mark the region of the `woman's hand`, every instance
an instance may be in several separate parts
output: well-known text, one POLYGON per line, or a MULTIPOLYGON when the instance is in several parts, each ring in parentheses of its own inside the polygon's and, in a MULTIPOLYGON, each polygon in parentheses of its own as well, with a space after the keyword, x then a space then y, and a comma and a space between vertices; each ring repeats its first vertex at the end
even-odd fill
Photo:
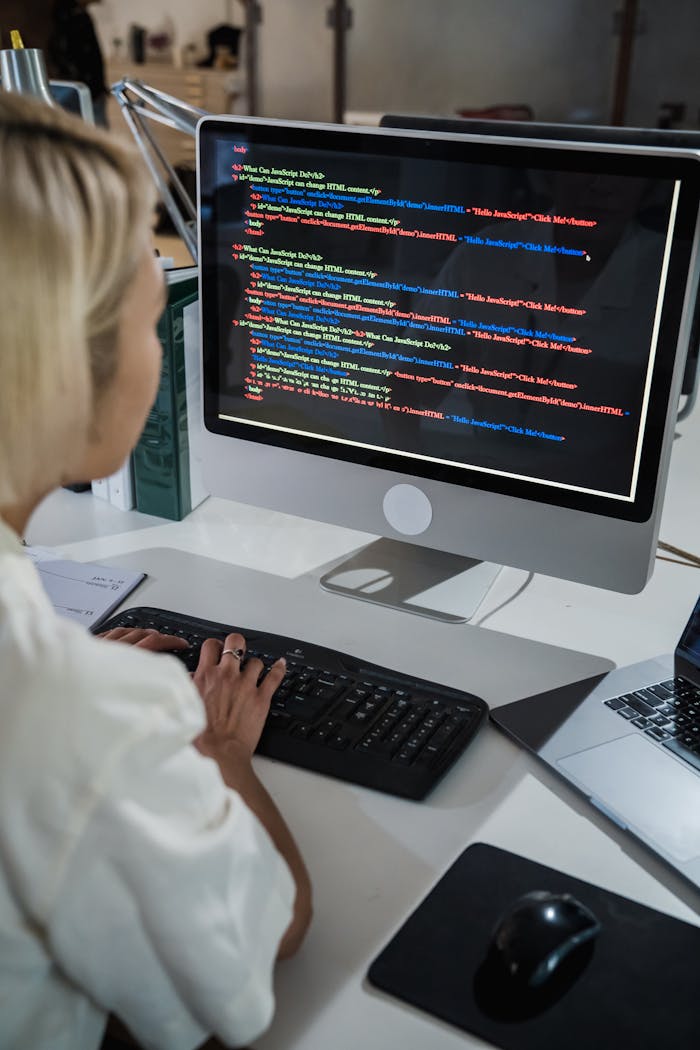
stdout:
POLYGON ((173 635, 163 634, 153 629, 118 627, 105 632, 98 634, 100 638, 117 641, 143 648, 163 652, 179 650, 189 648, 189 643, 183 638, 173 635))
POLYGON ((261 679, 264 668, 262 661, 252 657, 242 666, 245 655, 245 641, 242 635, 234 633, 227 636, 223 644, 216 639, 206 639, 201 648, 199 662, 193 678, 205 705, 208 726, 194 743, 204 754, 215 755, 222 744, 237 744, 247 757, 251 757, 259 741, 269 710, 272 696, 282 681, 286 670, 285 659, 277 660, 261 679))
POLYGON ((312 910, 312 893, 309 875, 298 847, 276 805, 258 778, 253 767, 252 756, 261 735, 273 695, 283 679, 286 669, 286 660, 278 659, 261 679, 265 667, 259 659, 251 658, 242 666, 245 656, 245 641, 242 635, 234 633, 227 635, 224 643, 209 638, 202 644, 198 666, 192 678, 205 704, 208 726, 194 742, 200 751, 217 762, 225 784, 237 792, 266 829, 289 868, 295 882, 296 890, 292 919, 279 944, 278 957, 283 958, 294 953, 302 941, 310 922, 312 910))

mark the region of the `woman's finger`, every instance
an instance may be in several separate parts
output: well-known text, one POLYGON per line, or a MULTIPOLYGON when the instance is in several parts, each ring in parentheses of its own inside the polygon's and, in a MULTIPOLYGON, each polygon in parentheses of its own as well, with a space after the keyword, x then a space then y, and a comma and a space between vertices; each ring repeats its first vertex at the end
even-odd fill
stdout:
POLYGON ((118 627, 104 633, 98 636, 109 640, 113 640, 123 642, 127 644, 136 644, 142 639, 159 633, 154 629, 150 628, 118 627))
POLYGON ((198 671, 213 667, 218 664, 223 646, 221 642, 217 639, 209 638, 202 643, 197 667, 198 671))
POLYGON ((240 668, 246 653, 246 643, 244 637, 236 631, 227 636, 223 644, 219 661, 221 665, 226 667, 227 670, 231 670, 235 667, 240 668))
POLYGON ((147 635, 134 643, 136 646, 155 651, 159 651, 163 652, 181 650, 189 648, 189 643, 183 638, 176 636, 156 632, 147 635))
POLYGON ((99 633, 98 637, 110 640, 119 640, 135 629, 133 628, 117 627, 104 632, 99 633))
POLYGON ((286 661, 283 656, 273 663, 261 682, 259 688, 263 691, 265 696, 271 698, 274 693, 280 685, 286 673, 286 661))

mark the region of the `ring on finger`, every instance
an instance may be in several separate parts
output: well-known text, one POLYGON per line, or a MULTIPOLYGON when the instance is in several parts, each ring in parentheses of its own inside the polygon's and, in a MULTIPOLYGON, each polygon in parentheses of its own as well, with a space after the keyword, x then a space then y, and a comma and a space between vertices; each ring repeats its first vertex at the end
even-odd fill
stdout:
POLYGON ((221 654, 222 659, 224 655, 231 655, 240 662, 243 658, 245 654, 245 650, 239 647, 235 648, 224 649, 221 654))

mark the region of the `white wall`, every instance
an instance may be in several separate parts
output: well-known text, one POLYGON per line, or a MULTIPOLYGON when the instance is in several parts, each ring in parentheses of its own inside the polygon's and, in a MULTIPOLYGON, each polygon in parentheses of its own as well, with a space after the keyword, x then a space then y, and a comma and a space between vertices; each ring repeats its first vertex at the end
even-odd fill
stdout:
POLYGON ((265 115, 292 119, 331 120, 333 108, 333 34, 326 24, 326 13, 331 0, 264 0, 264 20, 260 30, 260 86, 261 112, 265 115))
MULTIPOLYGON (((348 108, 356 110, 450 113, 461 107, 477 107, 498 103, 528 103, 539 120, 609 120, 617 39, 612 30, 614 12, 621 7, 620 0, 351 0, 355 22, 348 36, 348 108)), ((267 116, 328 120, 332 114, 332 35, 325 22, 331 0, 261 0, 264 18, 260 30, 260 111, 267 116)), ((699 125, 700 89, 696 54, 700 37, 700 0, 641 0, 641 19, 647 30, 636 39, 627 123, 655 125, 660 102, 677 99, 689 103, 689 123, 699 125)), ((179 45, 194 41, 204 49, 205 33, 221 21, 245 22, 241 0, 103 0, 90 7, 107 54, 116 35, 125 38, 131 21, 156 29, 168 15, 174 19, 179 45)))
POLYGON ((434 0, 430 3, 420 0, 354 0, 355 24, 351 37, 350 108, 450 113, 458 109, 509 103, 529 103, 538 119, 566 118, 582 108, 590 120, 605 117, 614 54, 610 29, 615 0, 526 0, 434 0))

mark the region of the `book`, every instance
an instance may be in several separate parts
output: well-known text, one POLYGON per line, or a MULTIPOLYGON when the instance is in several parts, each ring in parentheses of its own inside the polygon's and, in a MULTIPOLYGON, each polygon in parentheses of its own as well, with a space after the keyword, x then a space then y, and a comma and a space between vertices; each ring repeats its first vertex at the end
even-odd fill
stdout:
POLYGON ((58 552, 51 548, 26 546, 25 553, 35 564, 45 591, 57 613, 79 623, 88 628, 93 628, 106 619, 139 584, 146 577, 145 573, 94 563, 83 563, 57 557, 58 552))
POLYGON ((109 500, 111 504, 123 510, 130 510, 134 508, 135 504, 133 490, 133 460, 131 454, 120 469, 108 478, 109 490, 109 500))
POLYGON ((132 455, 134 482, 134 497, 136 510, 174 520, 181 520, 206 497, 195 452, 195 432, 200 427, 198 282, 196 266, 164 271, 168 292, 167 305, 157 327, 163 350, 163 361, 160 384, 154 404, 132 455))
POLYGON ((91 487, 94 495, 107 501, 123 510, 132 510, 135 506, 133 487, 133 459, 130 455, 120 469, 108 478, 93 480, 91 487))

